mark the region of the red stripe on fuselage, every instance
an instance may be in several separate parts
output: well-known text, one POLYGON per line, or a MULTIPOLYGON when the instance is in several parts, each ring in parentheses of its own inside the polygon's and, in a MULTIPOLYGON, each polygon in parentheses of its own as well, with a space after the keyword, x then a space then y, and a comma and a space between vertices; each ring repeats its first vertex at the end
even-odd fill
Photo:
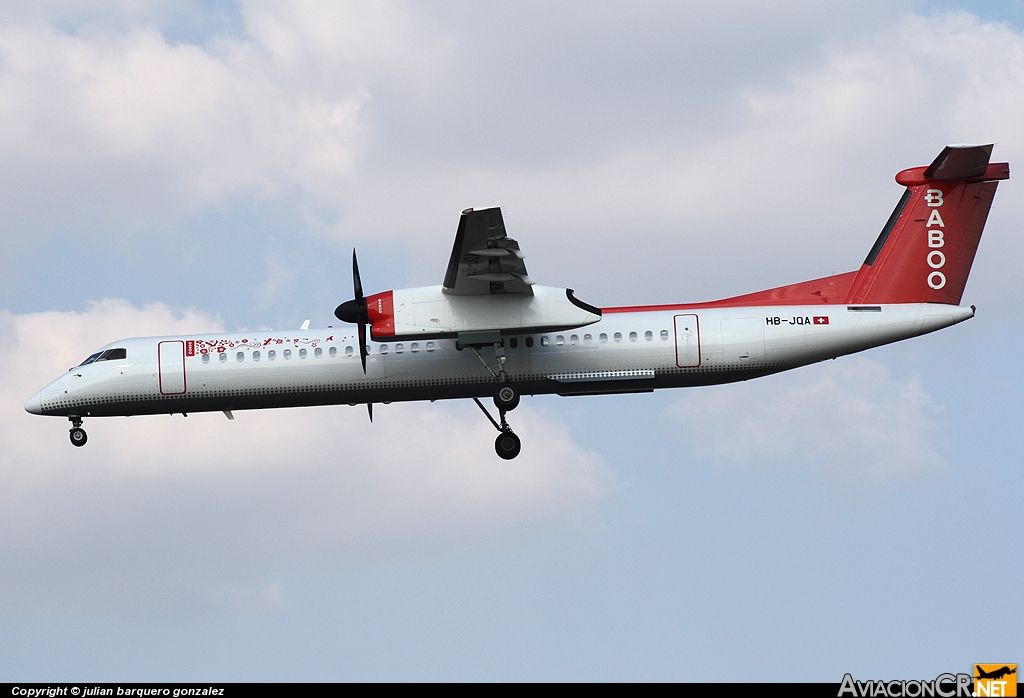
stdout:
POLYGON ((602 313, 620 313, 688 310, 735 307, 834 304, 843 304, 858 272, 854 271, 744 295, 710 302, 602 308, 602 313))

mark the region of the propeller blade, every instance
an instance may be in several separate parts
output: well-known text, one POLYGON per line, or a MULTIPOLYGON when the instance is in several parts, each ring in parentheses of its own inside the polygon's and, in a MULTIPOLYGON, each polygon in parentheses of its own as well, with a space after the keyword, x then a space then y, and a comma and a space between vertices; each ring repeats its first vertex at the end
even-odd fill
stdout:
POLYGON ((372 402, 367 403, 367 404, 369 419, 372 424, 373 421, 373 417, 372 402))
POLYGON ((365 376, 367 370, 366 365, 367 360, 366 353, 366 337, 367 331, 365 322, 360 322, 358 326, 359 346, 360 357, 363 371, 365 376))
MULTIPOLYGON (((335 310, 335 316, 340 320, 348 323, 357 324, 359 340, 359 350, 362 369, 365 375, 367 371, 366 362, 367 323, 369 322, 366 299, 363 294, 355 248, 352 256, 354 299, 340 304, 335 310)), ((371 409, 371 422, 372 420, 372 407, 371 409)))
POLYGON ((359 272, 355 248, 354 247, 352 256, 353 276, 354 299, 365 307, 365 296, 364 298, 359 272))

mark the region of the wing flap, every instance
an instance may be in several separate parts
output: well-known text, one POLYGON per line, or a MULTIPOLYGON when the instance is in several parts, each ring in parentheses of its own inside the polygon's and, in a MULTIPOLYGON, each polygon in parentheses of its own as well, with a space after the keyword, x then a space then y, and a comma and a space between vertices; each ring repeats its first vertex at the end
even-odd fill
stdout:
POLYGON ((484 295, 505 293, 531 295, 533 282, 528 275, 518 241, 507 237, 500 207, 479 210, 467 209, 462 212, 451 257, 443 284, 443 291, 448 294, 461 295, 484 295))

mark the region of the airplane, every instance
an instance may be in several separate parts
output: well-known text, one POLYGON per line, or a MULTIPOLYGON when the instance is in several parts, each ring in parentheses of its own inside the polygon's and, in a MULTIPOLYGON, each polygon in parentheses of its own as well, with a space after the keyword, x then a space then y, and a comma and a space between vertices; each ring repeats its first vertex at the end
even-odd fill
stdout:
POLYGON ((1008 675, 1016 673, 1016 668, 1011 669, 1010 667, 1005 665, 998 669, 988 672, 981 669, 980 665, 976 665, 976 672, 977 674, 975 678, 980 679, 989 679, 998 680, 1008 675))
POLYGON ((525 395, 554 394, 569 396, 648 392, 656 389, 729 383, 768 375, 936 331, 974 317, 975 308, 959 306, 998 182, 1009 178, 1009 163, 989 163, 993 145, 947 145, 931 165, 903 170, 895 176, 904 192, 860 269, 711 302, 599 308, 577 299, 572 289, 539 286, 528 274, 519 242, 507 236, 500 208, 466 209, 461 215, 450 260, 441 285, 387 291, 364 297, 355 250, 352 257, 354 298, 339 305, 334 314, 349 327, 268 331, 123 339, 104 346, 30 398, 24 408, 32 414, 66 417, 71 423, 70 440, 76 447, 86 444, 83 418, 221 411, 231 420, 238 410, 366 403, 371 422, 373 403, 472 398, 499 432, 494 445, 498 457, 510 461, 520 453, 521 441, 505 419, 525 395), (491 397, 499 415, 496 420, 479 399, 491 397))

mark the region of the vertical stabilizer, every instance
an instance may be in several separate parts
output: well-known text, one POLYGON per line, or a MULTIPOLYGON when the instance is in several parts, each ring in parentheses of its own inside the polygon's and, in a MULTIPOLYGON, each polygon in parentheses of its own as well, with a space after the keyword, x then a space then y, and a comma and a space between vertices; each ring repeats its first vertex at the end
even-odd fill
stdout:
POLYGON ((897 174, 896 181, 907 189, 855 278, 846 299, 846 303, 918 303, 929 302, 959 305, 998 182, 1009 177, 1009 163, 988 163, 993 145, 952 145, 946 147, 930 166, 908 169, 897 174))

